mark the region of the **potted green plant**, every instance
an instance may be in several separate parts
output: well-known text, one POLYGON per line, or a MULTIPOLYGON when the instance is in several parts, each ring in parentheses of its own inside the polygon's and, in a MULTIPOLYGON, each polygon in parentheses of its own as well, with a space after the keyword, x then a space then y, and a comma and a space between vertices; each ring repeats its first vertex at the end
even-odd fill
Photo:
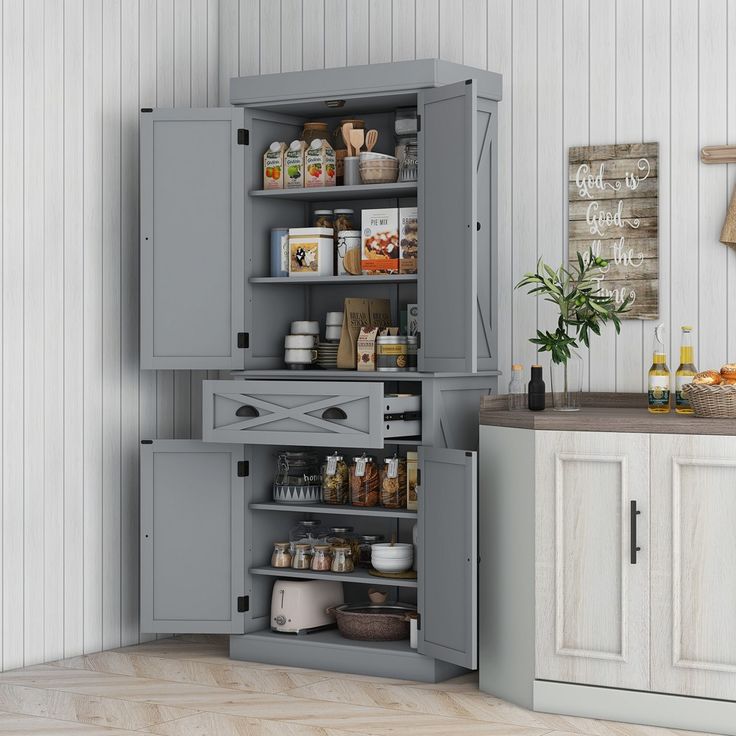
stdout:
POLYGON ((612 321, 618 334, 620 330, 620 315, 629 310, 633 299, 631 294, 619 305, 613 297, 601 293, 599 270, 608 267, 607 261, 595 255, 592 249, 585 254, 577 253, 577 261, 568 269, 561 265, 555 270, 539 258, 535 272, 526 273, 515 288, 530 287, 528 293, 537 296, 543 296, 545 300, 556 305, 559 312, 556 329, 552 332, 539 330, 530 341, 539 347, 540 352, 550 352, 552 361, 550 369, 554 409, 564 411, 579 410, 582 387, 582 360, 577 350, 582 345, 588 348, 591 333, 600 335, 602 325, 612 321))

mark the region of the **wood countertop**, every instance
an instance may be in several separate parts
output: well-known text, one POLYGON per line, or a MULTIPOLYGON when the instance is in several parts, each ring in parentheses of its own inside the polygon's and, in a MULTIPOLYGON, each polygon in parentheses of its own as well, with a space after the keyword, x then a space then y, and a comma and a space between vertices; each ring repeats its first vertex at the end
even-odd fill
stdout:
MULTIPOLYGON (((506 396, 484 396, 481 401, 480 425, 540 430, 617 432, 661 434, 683 434, 736 436, 736 419, 711 419, 680 415, 673 411, 668 414, 657 415, 649 413, 646 407, 646 397, 640 394, 584 393, 581 410, 573 412, 559 412, 549 408, 541 412, 519 411, 508 411, 506 396)), ((547 396, 547 406, 552 407, 551 396, 547 396)))

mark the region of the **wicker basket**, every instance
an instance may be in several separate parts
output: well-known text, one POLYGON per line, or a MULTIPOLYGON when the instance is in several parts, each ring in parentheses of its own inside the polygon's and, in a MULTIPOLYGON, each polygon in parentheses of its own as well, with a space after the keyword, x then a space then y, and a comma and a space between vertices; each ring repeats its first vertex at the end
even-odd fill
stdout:
POLYGON ((736 385, 715 385, 695 384, 691 383, 683 387, 683 393, 691 405, 696 416, 706 418, 736 418, 736 385))

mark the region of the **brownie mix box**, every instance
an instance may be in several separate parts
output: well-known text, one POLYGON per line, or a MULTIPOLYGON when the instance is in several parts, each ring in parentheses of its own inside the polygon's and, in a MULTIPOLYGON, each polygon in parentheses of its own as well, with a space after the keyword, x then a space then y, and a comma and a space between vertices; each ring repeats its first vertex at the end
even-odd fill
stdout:
POLYGON ((418 232, 417 207, 406 207, 399 210, 399 235, 400 257, 400 273, 405 274, 416 274, 418 269, 418 232))

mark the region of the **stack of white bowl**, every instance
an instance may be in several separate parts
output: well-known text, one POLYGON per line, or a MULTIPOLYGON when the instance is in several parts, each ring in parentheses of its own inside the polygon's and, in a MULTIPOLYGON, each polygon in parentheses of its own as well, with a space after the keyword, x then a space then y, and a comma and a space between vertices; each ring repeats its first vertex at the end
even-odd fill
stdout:
POLYGON ((397 181, 398 177, 398 158, 384 154, 369 152, 360 152, 359 171, 363 184, 393 183, 397 181))
POLYGON ((371 546, 371 564, 377 571, 387 573, 400 573, 408 571, 412 567, 413 557, 413 545, 404 543, 376 543, 371 546))
POLYGON ((319 322, 300 320, 291 323, 291 334, 285 337, 285 352, 284 359, 286 364, 293 369, 302 369, 314 363, 317 359, 317 351, 316 347, 319 334, 319 322))

